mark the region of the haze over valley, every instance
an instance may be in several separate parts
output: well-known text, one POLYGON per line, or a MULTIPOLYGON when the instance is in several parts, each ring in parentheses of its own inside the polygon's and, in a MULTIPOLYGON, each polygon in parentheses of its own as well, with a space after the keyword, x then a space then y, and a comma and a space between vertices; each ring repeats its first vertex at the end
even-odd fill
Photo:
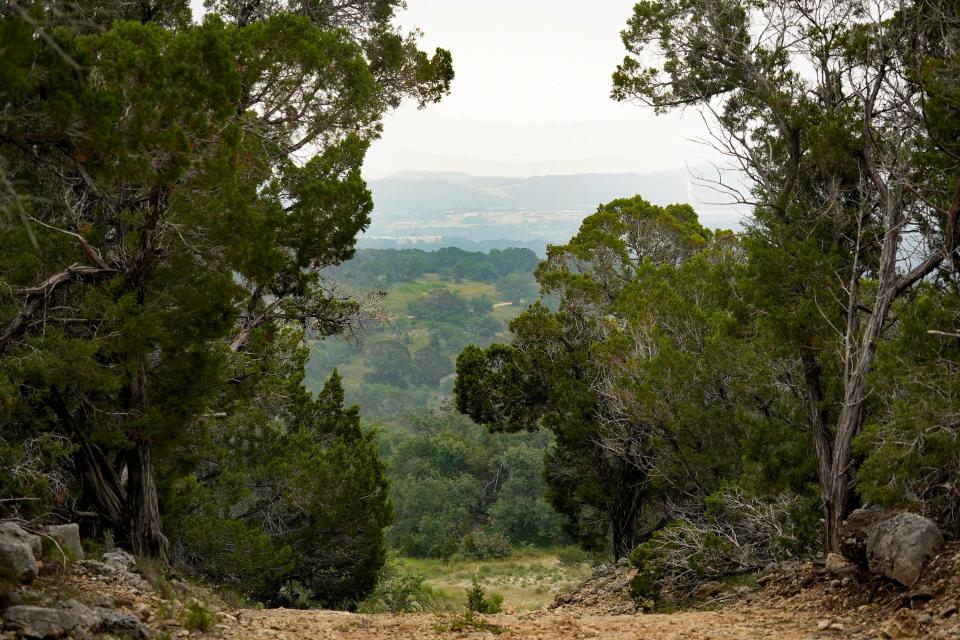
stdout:
POLYGON ((450 245, 474 251, 516 246, 532 248, 542 255, 546 244, 561 243, 574 235, 583 218, 596 210, 600 204, 638 194, 657 206, 685 202, 694 204, 702 223, 709 228, 741 229, 744 212, 736 207, 716 203, 730 200, 729 195, 719 193, 696 177, 710 172, 679 168, 649 173, 590 173, 525 177, 476 176, 461 172, 401 171, 382 179, 368 181, 375 202, 371 226, 359 239, 359 246, 370 248, 400 247, 437 248, 450 245))

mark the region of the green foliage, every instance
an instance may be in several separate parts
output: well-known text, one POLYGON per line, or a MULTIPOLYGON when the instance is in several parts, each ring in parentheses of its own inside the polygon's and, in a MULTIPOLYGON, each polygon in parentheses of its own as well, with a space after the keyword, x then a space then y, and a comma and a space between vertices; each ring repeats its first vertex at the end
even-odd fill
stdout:
POLYGON ((581 548, 573 546, 565 546, 558 549, 557 554, 558 560, 565 565, 577 565, 587 562, 590 558, 589 554, 581 548))
POLYGON ((206 604, 194 598, 190 598, 187 602, 184 608, 181 623, 184 628, 191 631, 199 631, 205 633, 211 630, 215 621, 215 617, 208 608, 206 604))
POLYGON ((296 580, 291 580, 284 583, 277 592, 277 604, 285 608, 298 609, 313 609, 319 606, 312 591, 296 580))
POLYGON ((387 536, 393 547, 410 556, 448 558, 455 554, 480 558, 503 557, 512 553, 514 545, 531 544, 544 546, 557 542, 561 536, 558 516, 544 501, 543 456, 549 445, 549 434, 493 434, 448 410, 429 414, 407 426, 412 432, 380 431, 382 453, 392 478, 391 491, 396 519, 387 536))
POLYGON ((496 282, 497 291, 508 300, 515 304, 519 304, 522 300, 530 303, 534 301, 538 294, 538 288, 534 279, 525 273, 515 273, 505 276, 496 282))
POLYGON ((488 596, 479 579, 475 577, 472 582, 472 586, 467 592, 467 608, 468 612, 483 614, 493 614, 500 613, 502 609, 503 596, 497 593, 492 593, 488 596))
POLYGON ((960 475, 960 431, 956 419, 956 409, 960 404, 960 341, 946 334, 960 331, 960 304, 955 293, 931 283, 922 287, 915 298, 897 309, 901 329, 893 339, 881 345, 873 384, 881 391, 877 409, 856 442, 857 452, 864 457, 860 472, 859 492, 865 499, 882 505, 915 509, 935 518, 943 527, 954 535, 960 535, 960 495, 957 488, 957 479, 960 475), (941 334, 930 334, 932 326, 941 334))
POLYGON ((435 630, 441 633, 453 632, 462 634, 479 632, 481 633, 498 635, 504 631, 502 627, 488 622, 483 619, 478 617, 474 611, 469 610, 464 613, 443 620, 435 625, 435 630))
MULTIPOLYGON (((874 12, 861 3, 831 1, 812 13, 800 5, 785 6, 776 19, 745 0, 644 0, 637 3, 622 38, 628 54, 614 75, 614 99, 641 101, 662 113, 684 105, 701 108, 734 164, 745 169, 744 197, 756 203, 742 245, 746 267, 737 287, 770 360, 780 360, 771 369, 806 411, 774 412, 780 423, 751 444, 754 455, 765 449, 774 459, 753 466, 752 472, 788 468, 795 488, 815 473, 824 514, 824 542, 828 551, 837 551, 840 522, 857 503, 858 468, 863 461, 868 485, 860 494, 886 502, 901 502, 936 464, 953 466, 952 456, 928 458, 922 432, 896 419, 895 398, 909 388, 911 375, 934 383, 921 392, 914 386, 911 401, 926 409, 952 393, 941 394, 934 379, 950 371, 950 363, 904 358, 895 365, 882 363, 883 343, 909 327, 910 306, 925 297, 928 284, 957 289, 957 187, 960 183, 956 79, 960 68, 955 35, 960 31, 960 11, 955 1, 904 2, 874 12), (898 479, 885 484, 879 471, 896 465, 898 479), (900 379, 892 384, 871 372, 880 368, 900 379), (859 457, 852 454, 851 443, 860 431, 859 457), (902 456, 896 450, 898 442, 908 443, 902 456), (785 436, 783 447, 776 446, 777 433, 785 436), (803 452, 799 432, 808 440, 803 452)), ((950 426, 944 439, 940 419, 928 413, 917 421, 931 434, 931 448, 953 449, 950 426)), ((942 511, 943 494, 937 507, 917 499, 905 501, 942 511)))
POLYGON ((443 594, 426 583, 426 577, 420 573, 404 570, 398 564, 388 562, 379 579, 376 587, 358 607, 358 611, 365 613, 416 613, 430 611, 439 611, 444 608, 443 594))
POLYGON ((511 540, 499 532, 479 529, 466 534, 460 543, 459 552, 463 557, 481 560, 510 557, 514 551, 511 540))
POLYGON ((556 435, 556 447, 546 457, 546 479, 551 505, 564 516, 566 532, 589 549, 603 550, 612 534, 616 556, 628 554, 644 531, 656 525, 663 515, 665 491, 682 486, 701 492, 738 473, 741 435, 763 419, 755 404, 763 368, 742 341, 730 284, 739 272, 737 241, 727 233, 714 234, 701 226, 689 205, 654 206, 639 197, 609 203, 585 219, 577 235, 566 245, 552 247, 536 272, 543 293, 560 301, 556 312, 537 302, 511 323, 511 344, 465 348, 458 357, 455 390, 457 409, 495 430, 518 431, 546 427, 556 435))
POLYGON ((238 422, 219 434, 219 459, 206 461, 206 474, 188 477, 169 489, 170 528, 177 533, 177 557, 186 565, 257 600, 270 603, 282 600, 288 606, 308 602, 327 607, 354 607, 373 588, 385 558, 383 530, 392 517, 387 480, 372 435, 361 431, 357 407, 344 408, 341 381, 335 373, 315 400, 306 395, 296 379, 286 384, 286 394, 297 399, 287 413, 274 419, 283 422, 265 425, 255 414, 238 415, 238 422))

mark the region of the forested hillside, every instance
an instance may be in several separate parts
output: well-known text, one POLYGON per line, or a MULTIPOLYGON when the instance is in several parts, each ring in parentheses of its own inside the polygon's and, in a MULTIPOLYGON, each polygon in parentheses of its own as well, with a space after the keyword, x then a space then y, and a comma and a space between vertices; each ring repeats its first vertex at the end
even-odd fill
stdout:
POLYGON ((469 344, 487 345, 508 339, 507 324, 540 295, 533 274, 540 259, 529 249, 493 250, 485 254, 446 247, 437 251, 405 250, 359 250, 352 259, 324 273, 361 296, 371 291, 380 305, 359 336, 313 340, 304 384, 318 391, 334 370, 344 377, 347 402, 357 402, 367 427, 375 429, 389 480, 395 519, 386 536, 395 551, 409 556, 431 558, 502 558, 525 546, 553 546, 565 541, 558 514, 546 503, 542 461, 552 441, 550 434, 493 434, 455 412, 451 402, 456 355, 469 344))
POLYGON ((403 0, 206 0, 196 17, 189 1, 25 0, 0 4, 0 609, 3 638, 87 637, 92 634, 168 637, 200 632, 228 637, 302 638, 306 633, 339 637, 344 629, 381 638, 385 618, 289 612, 291 608, 397 613, 461 611, 457 617, 404 619, 389 632, 445 636, 501 633, 495 615, 505 607, 550 605, 562 612, 503 616, 533 633, 594 638, 604 629, 669 638, 675 619, 701 637, 738 637, 783 622, 791 637, 881 637, 871 626, 886 615, 883 637, 957 637, 960 627, 960 6, 956 0, 640 0, 620 36, 627 55, 613 73, 611 97, 657 116, 699 115, 717 165, 712 188, 746 216, 735 229, 718 229, 704 203, 689 202, 673 169, 657 176, 477 178, 457 172, 402 175, 369 188, 361 169, 389 114, 433 106, 455 86, 451 52, 422 50, 420 30, 398 26, 403 0), (400 229, 433 238, 439 228, 535 230, 491 251, 356 248, 359 235, 371 228, 375 193, 400 229), (607 614, 673 612, 683 606, 701 611, 644 623, 613 621, 607 614), (239 615, 214 616, 192 593, 213 593, 239 615), (515 601, 488 591, 481 579, 496 573, 515 601), (711 613, 736 597, 744 602, 734 615, 711 613), (589 575, 577 593, 551 593, 589 575), (445 580, 446 592, 419 571, 425 567, 445 580), (831 618, 805 620, 805 604, 831 618))
POLYGON ((530 249, 493 250, 486 254, 447 248, 432 252, 417 250, 359 250, 353 259, 324 273, 358 297, 372 297, 370 317, 354 340, 338 338, 314 341, 307 367, 307 386, 318 390, 335 367, 347 378, 348 399, 360 404, 365 419, 393 421, 442 402, 452 389, 454 359, 461 349, 471 343, 487 344, 505 337, 507 323, 540 295, 532 274, 539 260, 530 249))

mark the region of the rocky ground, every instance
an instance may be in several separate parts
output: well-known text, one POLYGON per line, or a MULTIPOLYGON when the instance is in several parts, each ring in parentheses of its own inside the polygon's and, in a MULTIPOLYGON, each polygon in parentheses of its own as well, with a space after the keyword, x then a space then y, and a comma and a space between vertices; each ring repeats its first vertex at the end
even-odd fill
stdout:
POLYGON ((0 639, 43 638, 217 638, 225 640, 389 639, 410 638, 522 638, 551 640, 587 638, 665 640, 840 639, 865 640, 921 638, 960 640, 960 542, 948 543, 927 564, 919 581, 909 588, 835 556, 819 562, 784 562, 765 568, 753 587, 715 582, 701 585, 698 602, 686 611, 667 613, 641 613, 629 595, 629 583, 636 571, 627 564, 597 566, 592 577, 576 591, 558 596, 552 605, 539 611, 481 615, 461 613, 363 615, 329 611, 263 610, 232 607, 204 588, 162 575, 122 552, 106 553, 99 561, 79 560, 67 569, 38 561, 41 571, 31 584, 8 593, 0 639))

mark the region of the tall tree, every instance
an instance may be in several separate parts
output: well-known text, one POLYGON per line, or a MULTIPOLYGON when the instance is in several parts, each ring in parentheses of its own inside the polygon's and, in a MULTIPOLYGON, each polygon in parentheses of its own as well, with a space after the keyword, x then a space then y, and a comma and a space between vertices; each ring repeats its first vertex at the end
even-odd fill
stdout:
POLYGON ((14 385, 18 417, 30 416, 29 429, 62 431, 78 444, 77 463, 86 498, 136 553, 163 556, 167 549, 157 501, 156 455, 179 440, 213 406, 256 335, 290 322, 325 335, 343 330, 357 314, 357 303, 335 295, 316 272, 351 256, 356 233, 367 225, 372 201, 359 172, 368 143, 379 134, 382 114, 408 95, 425 105, 447 92, 453 74, 446 51, 429 58, 390 24, 397 2, 218 2, 202 24, 190 23, 187 2, 116 3, 91 1, 10 3, 0 13, 1 48, 18 51, 0 65, 13 82, 1 86, 0 153, 5 171, 4 203, 21 219, 1 237, 0 374, 14 385))
POLYGON ((638 197, 609 203, 585 219, 577 235, 566 245, 550 247, 536 274, 543 293, 560 301, 557 313, 537 303, 511 323, 512 343, 482 350, 470 346, 458 356, 455 391, 458 409, 491 428, 510 430, 548 428, 556 435, 556 446, 545 464, 551 502, 566 518, 569 532, 585 546, 602 547, 611 533, 615 557, 624 557, 669 515, 664 499, 667 488, 676 496, 708 493, 717 480, 737 471, 738 419, 730 365, 740 361, 724 351, 736 343, 718 338, 731 332, 736 323, 724 309, 724 298, 732 293, 730 278, 738 265, 732 237, 717 237, 699 224, 693 209, 686 205, 654 206, 638 197))
MULTIPOLYGON (((776 340, 800 364, 825 518, 824 545, 830 551, 838 549, 839 526, 851 506, 857 474, 852 442, 862 426, 877 345, 893 323, 891 306, 955 259, 960 177, 954 140, 944 129, 956 127, 956 113, 941 109, 945 78, 956 78, 960 33, 958 4, 933 0, 871 3, 860 0, 778 0, 760 3, 743 0, 651 0, 638 3, 622 38, 629 53, 614 75, 614 98, 652 105, 658 112, 695 105, 706 113, 717 146, 749 183, 749 194, 730 193, 755 207, 746 243, 752 272, 751 303, 776 340)), ((718 187, 730 185, 721 170, 718 187)))

